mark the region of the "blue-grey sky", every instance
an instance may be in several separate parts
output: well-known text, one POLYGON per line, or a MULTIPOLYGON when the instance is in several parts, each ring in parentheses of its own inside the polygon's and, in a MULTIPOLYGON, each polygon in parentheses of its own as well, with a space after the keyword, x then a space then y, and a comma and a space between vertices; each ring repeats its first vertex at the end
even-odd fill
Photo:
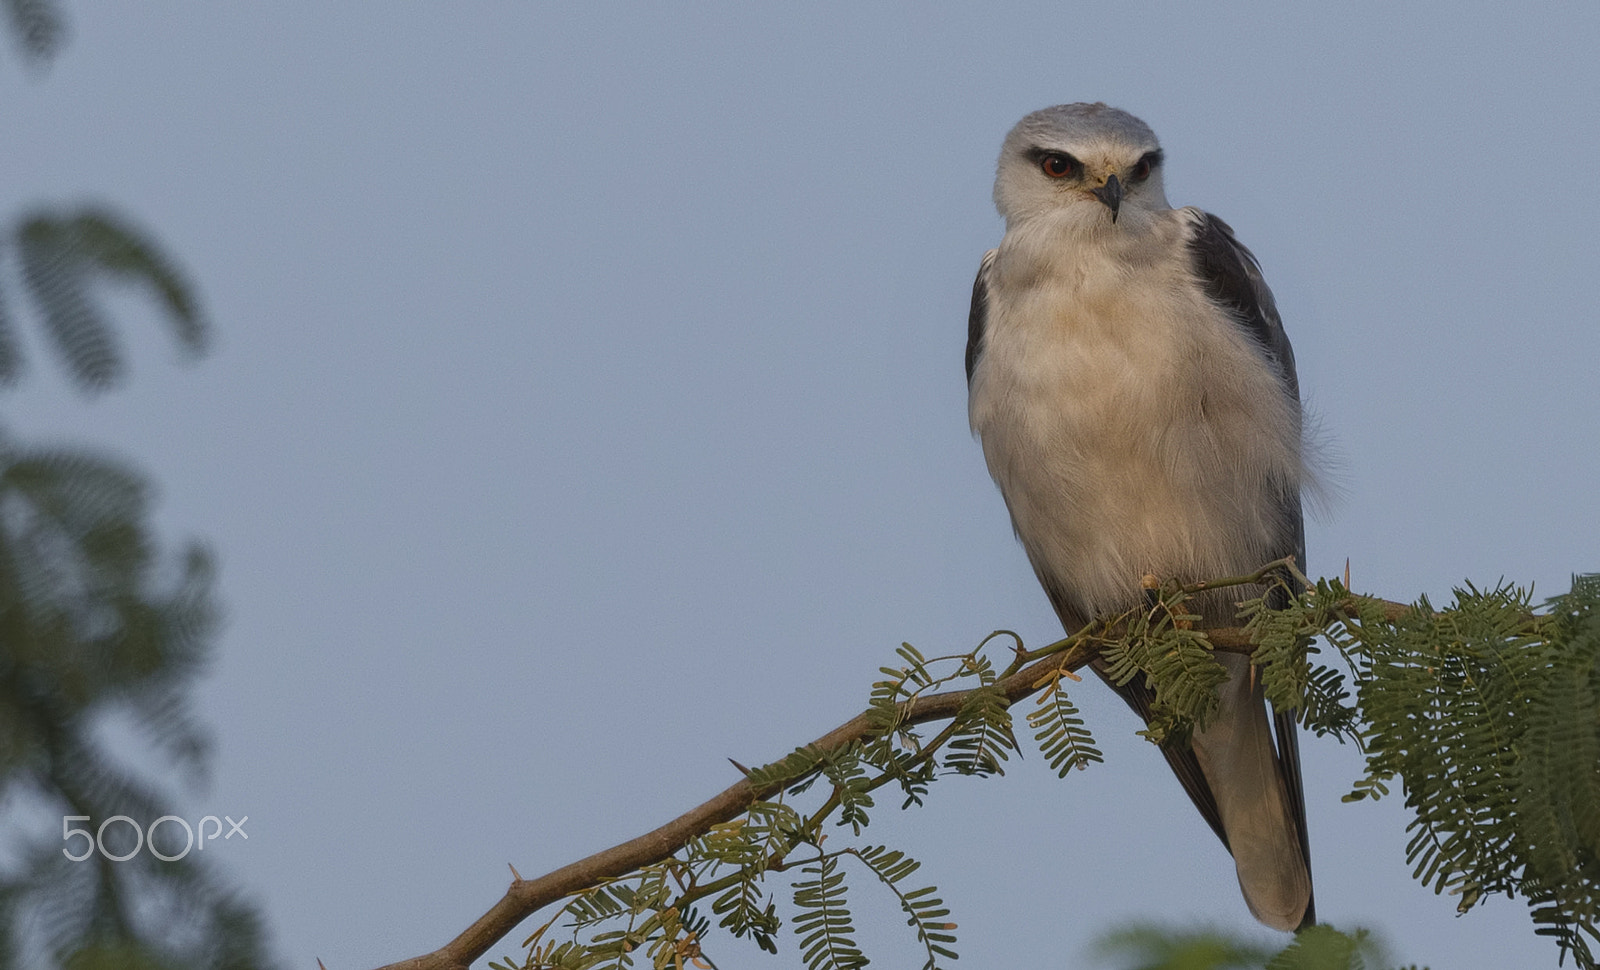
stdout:
MULTIPOLYGON (((531 876, 640 833, 731 783, 730 765, 771 760, 852 715, 901 640, 931 652, 963 651, 1000 626, 1041 644, 1059 634, 967 430, 961 362, 972 273, 1002 229, 988 196, 1000 138, 1022 113, 1065 100, 1106 100, 1148 120, 1167 148, 1169 197, 1221 214, 1260 258, 1296 346, 1303 389, 1339 455, 1342 498, 1309 528, 1310 568, 1391 598, 1443 597, 1461 580, 1534 582, 1543 595, 1600 566, 1595 400, 1600 204, 1600 7, 1592 3, 1188 4, 313 3, 68 4, 74 37, 48 73, 0 60, 0 215, 40 201, 110 200, 157 233, 197 282, 217 331, 213 354, 185 367, 146 303, 114 295, 133 365, 126 390, 83 401, 43 354, 3 405, 13 435, 104 445, 137 462, 160 486, 159 522, 169 539, 204 538, 218 551, 228 620, 198 702, 218 737, 214 779, 190 812, 249 816, 250 842, 217 845, 216 857, 263 905, 287 964, 349 970, 418 954, 445 943, 500 896, 512 865, 531 876)), ((1215 924, 1260 935, 1240 900, 1230 863, 1119 700, 1090 681, 1076 691, 1109 763, 1060 783, 1036 754, 996 781, 949 780, 920 811, 882 810, 867 837, 907 847, 956 912, 963 966, 1079 966, 1100 930, 1136 916, 1215 924)), ((1323 741, 1305 753, 1319 915, 1379 931, 1401 960, 1457 970, 1554 965, 1518 899, 1466 915, 1409 879, 1401 802, 1340 804, 1358 765, 1351 751, 1323 741)), ((875 966, 921 963, 898 917, 861 905, 875 966)), ((800 967, 791 936, 775 960, 733 940, 714 943, 719 966, 800 967)))

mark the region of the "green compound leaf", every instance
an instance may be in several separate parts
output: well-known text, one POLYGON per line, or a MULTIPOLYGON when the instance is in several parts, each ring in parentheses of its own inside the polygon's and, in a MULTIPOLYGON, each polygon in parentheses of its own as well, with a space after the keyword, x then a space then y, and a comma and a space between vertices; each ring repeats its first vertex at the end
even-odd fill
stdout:
POLYGON ((803 867, 802 874, 811 877, 794 882, 793 902, 798 912, 793 921, 795 933, 799 936, 802 955, 808 970, 856 970, 870 963, 853 940, 855 931, 847 905, 844 878, 833 856, 822 856, 815 865, 803 867))

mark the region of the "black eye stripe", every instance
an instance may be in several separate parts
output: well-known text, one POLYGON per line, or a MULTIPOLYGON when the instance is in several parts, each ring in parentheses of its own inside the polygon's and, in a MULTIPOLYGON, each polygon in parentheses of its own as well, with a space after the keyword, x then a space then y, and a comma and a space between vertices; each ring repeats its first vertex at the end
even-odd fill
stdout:
MULTIPOLYGON (((1081 178, 1085 171, 1081 161, 1069 153, 1040 147, 1025 152, 1044 175, 1054 180, 1061 180, 1081 178)), ((1126 179, 1129 183, 1141 182, 1147 179, 1163 161, 1163 153, 1159 148, 1141 156, 1127 172, 1126 179)))

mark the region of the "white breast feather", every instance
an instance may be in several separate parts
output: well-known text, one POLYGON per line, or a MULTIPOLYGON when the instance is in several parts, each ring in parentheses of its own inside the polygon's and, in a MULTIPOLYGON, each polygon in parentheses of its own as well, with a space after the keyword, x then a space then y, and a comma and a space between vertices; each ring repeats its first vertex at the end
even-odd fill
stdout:
POLYGON ((1298 406, 1249 334, 1206 298, 1190 270, 1185 231, 1198 212, 1183 208, 1137 239, 1109 234, 1063 241, 1023 227, 1009 232, 995 256, 982 353, 973 376, 969 417, 1031 561, 1047 587, 1063 591, 1083 618, 1135 604, 1142 575, 1193 580, 1246 572, 1291 549, 1293 526, 1284 517, 1285 494, 1297 493, 1303 477, 1298 406))

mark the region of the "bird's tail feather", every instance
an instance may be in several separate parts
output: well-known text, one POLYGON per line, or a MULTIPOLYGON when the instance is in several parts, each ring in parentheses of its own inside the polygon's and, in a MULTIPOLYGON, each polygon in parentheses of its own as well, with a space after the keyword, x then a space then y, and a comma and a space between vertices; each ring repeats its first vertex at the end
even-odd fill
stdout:
POLYGON ((1230 678, 1220 689, 1221 708, 1213 723, 1193 735, 1193 750, 1213 794, 1236 866, 1239 883, 1250 911, 1262 923, 1284 931, 1296 931, 1311 912, 1312 884, 1301 835, 1302 820, 1292 803, 1272 741, 1272 735, 1258 674, 1244 655, 1218 652, 1215 658, 1229 670, 1230 678))

